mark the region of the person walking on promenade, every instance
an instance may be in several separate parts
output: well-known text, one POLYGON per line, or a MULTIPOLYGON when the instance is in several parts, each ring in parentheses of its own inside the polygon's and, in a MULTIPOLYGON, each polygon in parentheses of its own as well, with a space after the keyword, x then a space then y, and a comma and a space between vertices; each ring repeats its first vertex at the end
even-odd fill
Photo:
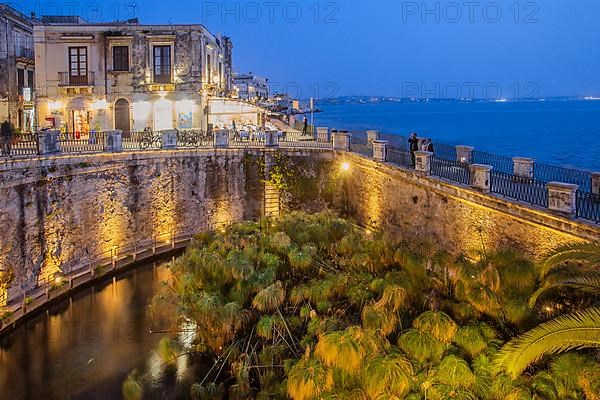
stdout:
POLYGON ((2 155, 7 156, 11 156, 11 148, 13 137, 13 129, 10 123, 6 119, 2 124, 0 128, 0 138, 2 150, 2 155))
POLYGON ((303 123, 304 121, 302 136, 304 136, 308 135, 308 120, 306 116, 304 116, 303 123))
POLYGON ((415 167, 416 163, 415 155, 415 151, 419 151, 419 141, 416 133, 414 131, 410 136, 408 140, 411 158, 412 166, 415 167))

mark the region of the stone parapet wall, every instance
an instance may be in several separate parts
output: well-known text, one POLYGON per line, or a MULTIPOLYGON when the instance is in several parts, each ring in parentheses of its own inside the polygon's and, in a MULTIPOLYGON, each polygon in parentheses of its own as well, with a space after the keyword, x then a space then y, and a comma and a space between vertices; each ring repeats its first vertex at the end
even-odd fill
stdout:
POLYGON ((378 162, 347 153, 344 157, 351 165, 348 178, 348 206, 350 211, 360 223, 379 229, 391 230, 408 242, 425 241, 454 253, 474 253, 503 248, 518 249, 533 257, 540 256, 556 245, 576 240, 600 241, 600 225, 575 220, 535 207, 518 203, 496 196, 482 193, 472 189, 378 162))
MULTIPOLYGON (((243 220, 256 219, 261 217, 264 198, 264 171, 260 169, 261 158, 272 153, 268 150, 209 149, 85 155, 75 156, 45 157, 0 163, 0 220, 3 226, 0 241, 0 266, 14 274, 8 299, 16 297, 22 283, 28 290, 60 269, 65 273, 91 256, 104 253, 110 256, 111 249, 161 235, 201 232, 207 227, 243 220)), ((291 155, 304 157, 315 152, 289 151, 291 155)))

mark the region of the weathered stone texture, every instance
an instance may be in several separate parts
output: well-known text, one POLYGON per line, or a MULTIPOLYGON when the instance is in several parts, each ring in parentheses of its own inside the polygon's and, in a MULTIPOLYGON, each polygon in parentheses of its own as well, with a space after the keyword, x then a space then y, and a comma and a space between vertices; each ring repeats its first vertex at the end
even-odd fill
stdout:
POLYGON ((541 209, 537 209, 478 192, 472 189, 451 184, 355 156, 348 156, 352 165, 348 182, 348 207, 359 222, 381 229, 388 229, 396 233, 400 239, 409 242, 428 242, 455 253, 474 253, 502 248, 519 249, 533 257, 540 256, 556 245, 579 239, 600 241, 600 226, 577 221, 541 209))
POLYGON ((0 220, 2 224, 0 243, 0 270, 13 270, 14 276, 9 293, 11 299, 18 294, 20 285, 31 287, 60 268, 64 272, 103 252, 108 259, 115 248, 151 240, 157 236, 164 243, 172 235, 190 234, 231 222, 258 218, 264 213, 265 166, 285 182, 286 189, 281 195, 284 210, 297 209, 320 211, 333 205, 356 218, 359 223, 392 232, 400 239, 410 243, 427 242, 454 253, 478 253, 500 248, 520 249, 535 258, 554 246, 579 239, 600 241, 600 226, 573 220, 562 215, 520 204, 464 187, 346 153, 284 150, 215 150, 163 151, 143 153, 118 153, 40 158, 29 160, 8 160, 0 164, 0 220), (351 163, 349 172, 339 169, 342 161, 351 163))
MULTIPOLYGON (((176 235, 200 232, 206 227, 260 217, 264 184, 259 172, 250 167, 261 163, 244 163, 243 151, 219 151, 159 152, 144 155, 127 153, 47 159, 18 162, 0 165, 0 219, 2 223, 2 238, 0 242, 0 264, 9 266, 15 273, 12 290, 17 290, 22 281, 29 288, 45 276, 52 273, 59 267, 66 272, 75 265, 84 262, 88 257, 104 253, 109 258, 113 248, 140 242, 161 235, 160 240, 169 240, 171 232, 176 235)), ((261 158, 258 152, 245 157, 261 158)))

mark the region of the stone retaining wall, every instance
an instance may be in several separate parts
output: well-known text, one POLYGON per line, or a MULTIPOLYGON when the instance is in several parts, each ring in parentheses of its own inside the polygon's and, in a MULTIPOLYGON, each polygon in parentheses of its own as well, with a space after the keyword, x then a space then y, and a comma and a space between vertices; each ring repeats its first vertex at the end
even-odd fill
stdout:
POLYGON ((11 277, 8 299, 17 297, 23 288, 30 289, 54 275, 59 269, 68 273, 73 266, 103 252, 109 256, 115 247, 153 238, 199 232, 210 226, 257 218, 264 213, 265 168, 280 158, 279 173, 283 176, 293 171, 296 178, 281 198, 292 207, 317 211, 333 206, 355 217, 359 223, 392 232, 407 242, 427 242, 454 253, 474 253, 501 248, 519 249, 536 258, 556 245, 579 239, 600 241, 600 226, 570 219, 544 210, 500 198, 345 152, 282 150, 205 149, 51 157, 0 162, 0 219, 2 226, 0 241, 0 296, 3 291, 3 284, 11 277), (274 157, 276 150, 285 153, 287 158, 274 157), (344 161, 349 163, 349 170, 343 171, 340 167, 344 161))
POLYGON ((432 177, 425 177, 417 173, 367 159, 348 153, 339 156, 349 162, 347 207, 360 223, 395 232, 400 238, 409 242, 428 242, 454 253, 474 253, 502 248, 518 249, 533 257, 540 256, 556 245, 576 240, 600 241, 600 225, 574 220, 552 213, 547 210, 517 203, 497 196, 486 194, 432 177))
MULTIPOLYGON (((9 161, 0 164, 0 220, 2 224, 0 243, 0 266, 6 280, 8 269, 12 270, 13 276, 8 298, 13 298, 21 292, 21 283, 28 290, 51 276, 60 268, 65 273, 76 264, 101 253, 110 254, 115 247, 159 236, 168 239, 170 231, 175 234, 201 232, 205 227, 261 217, 264 198, 264 171, 259 166, 265 162, 248 161, 270 155, 271 151, 253 150, 185 150, 138 153, 120 153, 54 157, 9 161)), ((290 154, 303 157, 311 153, 290 151, 290 154)))

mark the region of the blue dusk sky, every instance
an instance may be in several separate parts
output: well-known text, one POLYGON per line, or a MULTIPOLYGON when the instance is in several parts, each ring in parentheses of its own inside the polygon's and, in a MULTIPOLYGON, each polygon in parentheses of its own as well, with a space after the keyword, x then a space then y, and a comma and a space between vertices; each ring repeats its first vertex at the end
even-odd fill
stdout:
POLYGON ((252 72, 269 78, 272 91, 285 90, 300 97, 339 95, 375 95, 429 97, 537 97, 575 95, 600 96, 600 1, 595 0, 421 1, 382 0, 378 1, 338 0, 256 1, 140 0, 128 1, 114 0, 89 2, 76 0, 36 1, 14 0, 11 5, 24 12, 35 11, 39 14, 78 14, 94 22, 138 17, 141 23, 155 24, 172 23, 202 23, 213 32, 220 32, 231 37, 234 43, 234 70, 241 72, 252 72))

